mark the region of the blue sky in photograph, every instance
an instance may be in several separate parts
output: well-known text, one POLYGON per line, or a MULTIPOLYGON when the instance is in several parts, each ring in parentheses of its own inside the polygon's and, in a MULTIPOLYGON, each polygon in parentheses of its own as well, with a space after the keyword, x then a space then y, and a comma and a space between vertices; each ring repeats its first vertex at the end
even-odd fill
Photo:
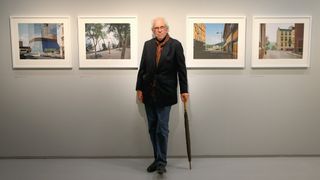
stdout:
POLYGON ((206 23, 206 44, 210 44, 211 45, 216 44, 221 42, 222 38, 222 36, 224 28, 224 24, 220 23, 206 23))
MULTIPOLYGON (((22 41, 24 46, 29 46, 29 40, 35 37, 41 37, 42 35, 41 36, 42 26, 45 24, 39 23, 30 23, 32 24, 24 23, 20 23, 18 24, 19 36, 19 40, 22 41)), ((48 27, 49 34, 52 34, 57 35, 57 30, 58 24, 49 24, 48 27)))

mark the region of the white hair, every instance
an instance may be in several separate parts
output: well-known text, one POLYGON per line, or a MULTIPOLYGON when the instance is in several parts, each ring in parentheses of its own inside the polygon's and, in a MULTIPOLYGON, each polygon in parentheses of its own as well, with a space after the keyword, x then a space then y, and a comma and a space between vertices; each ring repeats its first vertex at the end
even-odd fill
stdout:
POLYGON ((155 21, 159 20, 163 21, 167 29, 169 29, 169 27, 167 21, 166 22, 165 18, 161 17, 157 17, 152 20, 152 25, 151 29, 153 29, 155 24, 155 21))

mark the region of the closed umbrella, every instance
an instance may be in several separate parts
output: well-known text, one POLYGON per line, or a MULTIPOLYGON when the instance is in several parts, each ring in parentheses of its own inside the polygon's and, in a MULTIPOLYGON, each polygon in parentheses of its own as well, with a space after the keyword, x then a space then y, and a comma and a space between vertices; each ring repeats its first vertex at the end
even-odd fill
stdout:
POLYGON ((184 102, 184 117, 185 129, 186 145, 187 149, 187 153, 189 164, 189 168, 191 171, 191 145, 190 138, 189 123, 187 111, 186 102, 184 102))

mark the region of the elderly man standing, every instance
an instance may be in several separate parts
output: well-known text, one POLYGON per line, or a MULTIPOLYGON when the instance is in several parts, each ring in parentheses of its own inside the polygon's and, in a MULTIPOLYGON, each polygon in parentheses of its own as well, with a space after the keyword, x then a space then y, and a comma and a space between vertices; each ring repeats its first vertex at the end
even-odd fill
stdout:
POLYGON ((159 17, 154 19, 152 25, 152 30, 154 38, 145 42, 137 78, 136 88, 138 100, 144 103, 148 122, 148 127, 154 153, 154 161, 147 169, 148 172, 152 172, 156 171, 160 174, 166 172, 167 156, 167 148, 169 129, 169 117, 171 106, 178 102, 177 93, 177 84, 179 80, 181 100, 184 102, 188 101, 189 96, 188 91, 188 86, 187 73, 182 45, 179 41, 170 37, 168 33, 169 28, 164 18, 159 17))

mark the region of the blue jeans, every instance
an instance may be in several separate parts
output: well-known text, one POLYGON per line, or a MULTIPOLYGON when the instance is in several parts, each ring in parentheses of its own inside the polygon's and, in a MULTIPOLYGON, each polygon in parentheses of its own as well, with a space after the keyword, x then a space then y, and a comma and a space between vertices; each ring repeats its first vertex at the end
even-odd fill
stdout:
POLYGON ((166 165, 167 163, 167 148, 169 129, 169 116, 171 108, 171 106, 160 107, 154 104, 146 104, 145 107, 146 112, 148 121, 148 126, 149 132, 153 147, 154 153, 155 162, 159 165, 159 164, 166 165))

